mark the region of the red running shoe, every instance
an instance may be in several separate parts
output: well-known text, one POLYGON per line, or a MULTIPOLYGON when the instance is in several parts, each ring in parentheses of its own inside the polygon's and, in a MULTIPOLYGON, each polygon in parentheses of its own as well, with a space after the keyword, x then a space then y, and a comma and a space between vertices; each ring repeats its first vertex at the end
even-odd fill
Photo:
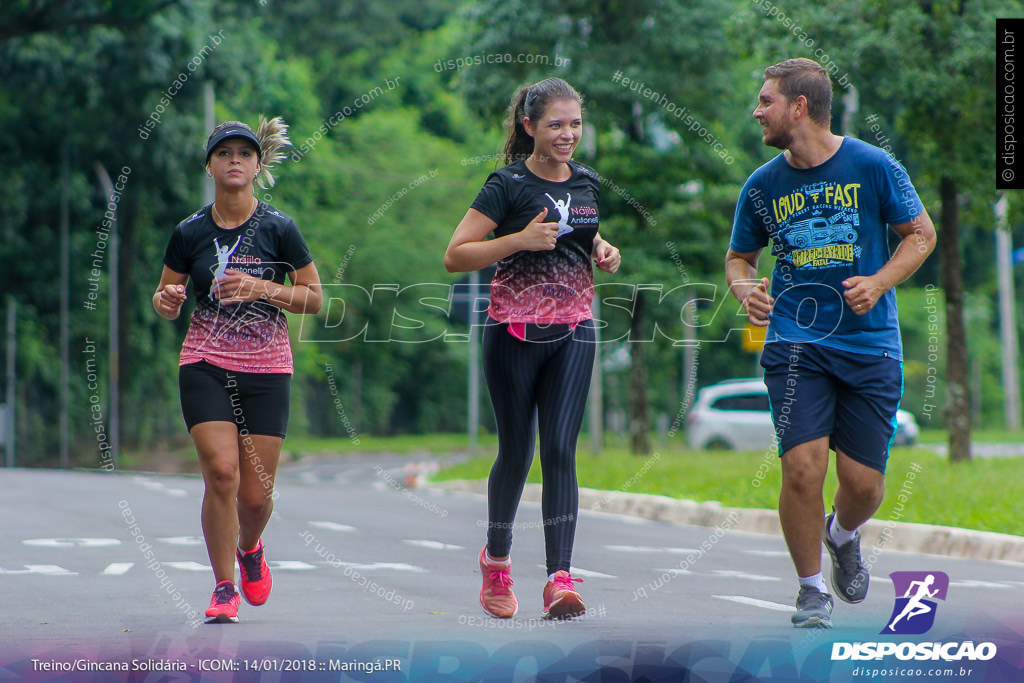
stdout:
POLYGON ((544 606, 543 617, 550 619, 569 619, 584 614, 586 610, 581 597, 574 589, 574 582, 582 582, 582 579, 574 579, 568 571, 560 570, 554 574, 554 580, 547 583, 543 592, 544 606))
POLYGON ((254 550, 243 553, 236 549, 236 555, 240 569, 242 594, 247 602, 254 606, 262 605, 267 601, 272 587, 272 578, 270 570, 265 560, 263 544, 261 538, 254 550))
POLYGON ((231 580, 226 580, 217 584, 209 607, 205 613, 207 618, 206 623, 238 623, 237 613, 240 603, 240 598, 234 584, 231 580))

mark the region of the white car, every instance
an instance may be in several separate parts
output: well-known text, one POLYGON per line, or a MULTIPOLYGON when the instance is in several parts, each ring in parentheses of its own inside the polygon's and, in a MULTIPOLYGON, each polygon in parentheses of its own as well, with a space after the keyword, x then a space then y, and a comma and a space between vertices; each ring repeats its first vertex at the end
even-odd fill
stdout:
MULTIPOLYGON (((687 417, 686 430, 688 444, 691 449, 698 450, 714 449, 753 450, 758 451, 777 448, 767 389, 762 378, 744 378, 724 381, 701 389, 687 417)), ((919 429, 913 414, 902 409, 897 412, 897 429, 893 445, 913 445, 918 437, 919 429)))

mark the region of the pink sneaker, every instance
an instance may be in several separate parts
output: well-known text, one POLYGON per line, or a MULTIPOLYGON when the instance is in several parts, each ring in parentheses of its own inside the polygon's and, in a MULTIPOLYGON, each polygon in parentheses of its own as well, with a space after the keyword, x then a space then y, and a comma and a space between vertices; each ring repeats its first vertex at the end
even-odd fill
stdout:
POLYGON ((561 570, 555 573, 554 580, 547 583, 543 592, 544 605, 543 616, 549 619, 569 619, 584 614, 586 610, 581 597, 574 589, 574 582, 582 582, 582 579, 573 578, 568 571, 561 570))
POLYGON ((510 576, 510 565, 488 562, 486 558, 486 544, 479 554, 479 565, 483 579, 480 595, 480 602, 486 612, 491 615, 498 618, 511 618, 517 613, 518 603, 511 589, 513 582, 510 576))
POLYGON ((272 586, 272 578, 270 570, 264 556, 264 548, 261 538, 255 549, 244 553, 236 549, 236 554, 241 576, 241 593, 248 603, 255 606, 264 604, 268 599, 272 586))
POLYGON ((207 618, 205 623, 238 623, 237 613, 240 603, 240 597, 232 580, 226 580, 217 584, 212 596, 210 605, 205 612, 207 618))

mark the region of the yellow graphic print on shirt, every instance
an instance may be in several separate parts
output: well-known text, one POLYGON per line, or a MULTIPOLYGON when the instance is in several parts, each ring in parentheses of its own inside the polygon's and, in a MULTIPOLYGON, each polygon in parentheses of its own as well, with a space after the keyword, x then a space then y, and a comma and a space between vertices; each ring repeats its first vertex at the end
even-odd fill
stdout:
POLYGON ((851 265, 860 254, 863 247, 857 245, 859 221, 859 183, 840 184, 824 181, 804 186, 793 192, 771 200, 778 230, 778 235, 788 260, 796 267, 815 269, 851 265))

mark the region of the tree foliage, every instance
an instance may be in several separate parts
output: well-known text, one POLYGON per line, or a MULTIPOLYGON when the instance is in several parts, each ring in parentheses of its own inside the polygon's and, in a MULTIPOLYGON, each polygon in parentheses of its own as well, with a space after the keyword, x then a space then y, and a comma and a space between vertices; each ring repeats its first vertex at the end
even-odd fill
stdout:
MULTIPOLYGON (((261 196, 294 217, 310 245, 329 297, 321 316, 291 319, 296 373, 292 394, 291 433, 329 435, 462 430, 466 411, 464 326, 447 307, 446 292, 456 278, 444 272, 441 257, 452 231, 497 161, 503 112, 516 85, 551 75, 564 76, 585 95, 586 140, 577 156, 602 174, 602 234, 624 251, 623 268, 614 278, 597 273, 602 296, 622 298, 605 312, 621 327, 619 338, 602 345, 608 414, 630 410, 635 447, 643 453, 652 424, 684 415, 683 399, 701 385, 756 371, 754 356, 740 349, 737 308, 725 293, 722 264, 739 187, 751 170, 771 157, 749 116, 764 65, 821 47, 861 96, 852 132, 878 145, 874 122, 911 173, 934 216, 943 177, 956 182, 966 311, 983 418, 999 402, 991 235, 993 16, 1020 13, 1020 2, 953 2, 814 5, 800 0, 788 8, 801 33, 750 2, 478 1, 311 2, 270 3, 156 0, 128 3, 15 0, 0 7, 0 166, 4 292, 18 301, 18 464, 55 464, 61 436, 54 427, 61 409, 61 172, 67 159, 70 273, 69 426, 73 463, 92 466, 111 405, 108 314, 120 310, 121 443, 137 451, 184 440, 176 387, 177 354, 192 304, 174 324, 157 317, 149 304, 171 228, 202 204, 205 83, 216 92, 215 118, 254 121, 260 113, 285 117, 297 150, 280 168, 278 186, 261 196), (97 163, 122 184, 117 200, 120 296, 110 301, 109 199, 99 188, 97 163), (679 340, 688 328, 701 342, 696 383, 684 376, 679 340), (693 319, 682 306, 690 292, 703 298, 693 319)), ((908 395, 923 405, 930 375, 928 315, 916 310, 905 316, 908 395)), ((934 257, 910 285, 937 284, 941 270, 934 257)), ((940 390, 949 354, 938 354, 940 390)), ((836 122, 846 114, 846 100, 836 99, 836 122)), ((1020 211, 1010 199, 1017 237, 1020 211)), ((905 298, 926 299, 922 288, 905 298)))

